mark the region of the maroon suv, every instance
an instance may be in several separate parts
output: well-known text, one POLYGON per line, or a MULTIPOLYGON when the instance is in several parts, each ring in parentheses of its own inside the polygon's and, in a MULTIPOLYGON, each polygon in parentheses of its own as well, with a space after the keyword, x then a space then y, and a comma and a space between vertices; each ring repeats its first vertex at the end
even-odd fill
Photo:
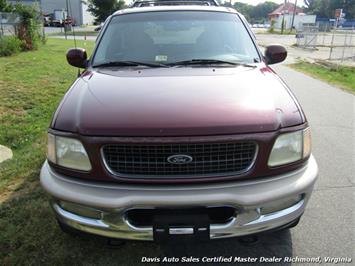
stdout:
POLYGON ((284 61, 287 54, 283 47, 276 45, 268 46, 264 54, 260 51, 244 17, 233 9, 209 5, 152 5, 120 10, 109 17, 101 30, 92 56, 88 59, 84 49, 71 49, 66 56, 70 64, 85 69, 68 91, 56 111, 48 133, 48 159, 41 170, 41 184, 52 197, 51 204, 61 227, 75 229, 112 238, 143 240, 168 240, 180 238, 212 239, 248 235, 268 230, 290 227, 296 225, 304 211, 311 194, 318 172, 316 161, 311 154, 311 143, 309 126, 300 106, 290 90, 268 65, 284 61))

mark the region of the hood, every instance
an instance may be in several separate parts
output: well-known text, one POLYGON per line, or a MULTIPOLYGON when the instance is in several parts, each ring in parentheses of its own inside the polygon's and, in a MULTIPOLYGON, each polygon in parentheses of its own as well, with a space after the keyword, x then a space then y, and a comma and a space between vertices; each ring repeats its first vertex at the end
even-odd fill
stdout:
POLYGON ((83 135, 106 136, 179 136, 230 134, 266 132, 303 123, 303 116, 293 96, 279 78, 268 68, 249 68, 245 67, 227 68, 215 68, 181 67, 183 68, 115 69, 102 69, 98 71, 88 71, 75 82, 62 101, 53 120, 52 128, 60 130, 78 133, 83 135))

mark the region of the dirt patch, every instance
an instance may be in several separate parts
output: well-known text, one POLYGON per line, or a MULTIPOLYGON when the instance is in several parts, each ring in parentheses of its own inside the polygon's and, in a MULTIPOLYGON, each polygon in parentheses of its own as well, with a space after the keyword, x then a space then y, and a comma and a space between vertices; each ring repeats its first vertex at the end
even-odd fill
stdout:
POLYGON ((27 182, 26 181, 25 186, 23 182, 17 183, 16 182, 9 185, 6 190, 1 192, 0 195, 0 204, 1 204, 5 202, 10 201, 15 198, 20 197, 33 192, 35 189, 39 187, 39 182, 37 181, 33 181, 31 182, 27 182))

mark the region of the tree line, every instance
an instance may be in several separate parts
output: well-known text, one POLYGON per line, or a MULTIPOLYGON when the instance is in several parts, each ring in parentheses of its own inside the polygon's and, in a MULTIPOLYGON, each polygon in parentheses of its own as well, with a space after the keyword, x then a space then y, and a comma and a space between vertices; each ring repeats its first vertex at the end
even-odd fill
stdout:
MULTIPOLYGON (((346 19, 355 19, 355 0, 299 0, 298 4, 303 7, 306 13, 314 14, 322 18, 334 18, 335 10, 341 8, 346 15, 346 19)), ((260 23, 268 21, 268 15, 280 5, 270 1, 266 1, 255 6, 237 1, 232 6, 244 15, 250 23, 260 23)), ((95 16, 97 22, 102 22, 115 11, 127 7, 124 0, 88 0, 89 11, 95 16)), ((0 0, 0 10, 5 11, 10 11, 10 7, 6 2, 6 0, 0 0)), ((230 1, 226 0, 222 5, 227 6, 231 6, 230 1)), ((290 0, 291 3, 294 3, 294 0, 290 0)))
POLYGON ((318 17, 325 18, 334 18, 335 16, 335 10, 338 9, 343 9, 343 11, 346 15, 346 17, 344 18, 351 19, 355 19, 355 0, 304 0, 304 4, 306 12, 309 13, 317 15, 318 17))
MULTIPOLYGON (((258 4, 256 6, 240 2, 237 2, 233 3, 232 7, 233 7, 246 17, 246 18, 249 22, 253 24, 256 23, 263 23, 267 21, 268 21, 268 14, 275 10, 279 5, 279 4, 270 1, 266 1, 266 2, 258 4)), ((228 2, 224 2, 223 6, 229 6, 230 8, 230 2, 226 1, 228 2)))
POLYGON ((88 3, 88 10, 95 18, 95 22, 100 23, 100 22, 104 22, 106 18, 116 11, 124 8, 127 7, 124 0, 89 0, 88 3))
MULTIPOLYGON (((303 0, 305 1, 298 0, 298 6, 304 8, 305 13, 317 15, 318 17, 325 18, 334 18, 336 9, 343 9, 343 11, 346 15, 345 19, 355 19, 355 0, 303 0)), ((275 10, 278 6, 280 5, 270 1, 266 1, 257 5, 256 6, 244 3, 238 2, 234 2, 232 6, 245 16, 250 23, 255 23, 264 22, 268 20, 268 14, 275 10)), ((228 0, 222 4, 225 6, 231 6, 230 2, 228 0)), ((294 0, 290 0, 291 4, 296 2, 294 0)))

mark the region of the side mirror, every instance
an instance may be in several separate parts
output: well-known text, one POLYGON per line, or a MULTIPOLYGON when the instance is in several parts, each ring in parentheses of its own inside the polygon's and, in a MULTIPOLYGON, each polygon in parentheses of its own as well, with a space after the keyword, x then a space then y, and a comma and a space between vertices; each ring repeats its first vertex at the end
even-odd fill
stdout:
POLYGON ((87 66, 87 54, 85 49, 81 48, 71 48, 73 49, 69 49, 66 55, 67 60, 69 64, 75 67, 82 68, 86 68, 87 66))
POLYGON ((266 48, 265 53, 266 63, 269 64, 274 64, 279 63, 285 60, 287 56, 287 51, 284 46, 278 45, 271 45, 266 48))

